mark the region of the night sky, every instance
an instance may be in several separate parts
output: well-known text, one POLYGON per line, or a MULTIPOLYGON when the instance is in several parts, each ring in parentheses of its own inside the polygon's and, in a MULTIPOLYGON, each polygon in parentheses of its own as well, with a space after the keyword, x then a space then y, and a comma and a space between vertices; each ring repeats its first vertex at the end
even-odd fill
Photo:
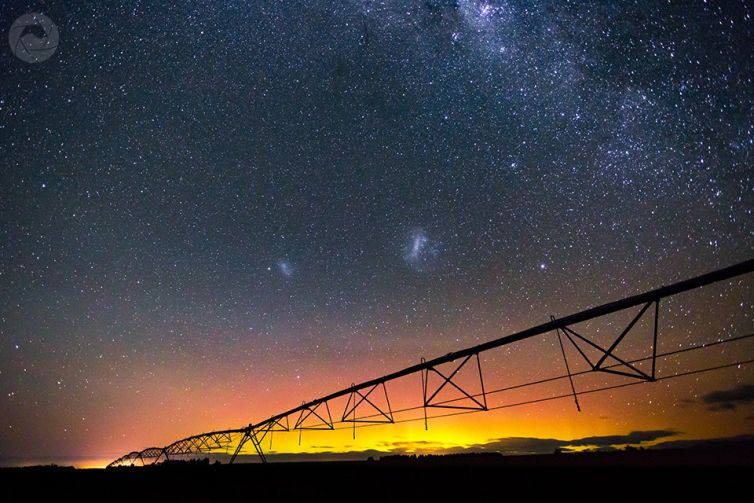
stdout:
MULTIPOLYGON (((4 2, 0 8, 0 443, 0 461, 88 455, 108 461, 122 454, 211 429, 240 427, 338 388, 567 314, 751 258, 754 251, 754 9, 745 2, 393 0, 64 2, 4 2), (44 12, 59 27, 59 47, 49 60, 30 65, 14 56, 5 36, 15 19, 28 12, 44 12)), ((376 428, 354 440, 316 433, 280 452, 327 452, 467 447, 506 438, 579 438, 650 431, 648 440, 715 438, 754 433, 754 371, 750 366, 586 397, 580 414, 569 400, 435 422, 376 428), (715 391, 744 397, 715 402, 715 391)), ((747 276, 663 304, 660 348, 666 350, 751 332, 754 325, 754 282, 747 276)), ((485 356, 485 377, 493 386, 563 373, 560 351, 553 335, 485 356)), ((754 344, 724 345, 698 360, 660 366, 661 373, 754 357, 754 344)), ((415 404, 421 398, 418 378, 392 399, 415 404)), ((626 348, 648 354, 637 338, 626 348)))

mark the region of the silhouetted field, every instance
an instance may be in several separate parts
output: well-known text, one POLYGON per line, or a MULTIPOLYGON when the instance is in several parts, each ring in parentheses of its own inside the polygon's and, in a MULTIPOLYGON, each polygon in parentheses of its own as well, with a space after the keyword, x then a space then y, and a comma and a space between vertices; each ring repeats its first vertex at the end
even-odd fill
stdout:
POLYGON ((348 462, 320 462, 220 465, 206 461, 172 462, 157 466, 83 470, 65 467, 48 466, 0 469, 0 484, 3 501, 153 501, 157 502, 258 501, 416 501, 427 498, 437 501, 500 501, 517 498, 605 499, 617 496, 634 498, 638 501, 655 501, 658 496, 676 497, 712 490, 718 498, 749 494, 751 485, 748 479, 754 472, 754 446, 749 444, 736 447, 698 449, 654 450, 520 456, 503 456, 491 454, 472 454, 441 456, 389 456, 376 461, 348 462))

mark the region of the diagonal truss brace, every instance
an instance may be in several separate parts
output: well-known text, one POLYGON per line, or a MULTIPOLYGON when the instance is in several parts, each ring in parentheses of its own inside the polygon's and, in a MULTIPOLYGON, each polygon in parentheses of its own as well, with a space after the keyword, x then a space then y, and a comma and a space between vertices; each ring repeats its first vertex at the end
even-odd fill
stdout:
POLYGON ((299 445, 301 445, 302 435, 303 430, 335 430, 334 425, 327 400, 322 400, 311 406, 306 406, 306 404, 302 404, 302 408, 293 428, 295 430, 299 430, 299 445), (309 417, 316 417, 321 422, 311 426, 305 426, 304 423, 309 417), (324 404, 327 418, 325 418, 325 414, 321 414, 316 411, 324 404))
MULTIPOLYGON (((375 384, 365 393, 358 389, 355 389, 350 393, 340 421, 345 423, 350 422, 353 424, 353 438, 356 439, 356 423, 386 424, 387 423, 395 423, 385 383, 384 382, 375 384), (369 397, 380 385, 384 394, 385 402, 387 406, 387 411, 375 404, 369 397), (370 406, 378 413, 371 416, 367 416, 360 419, 357 414, 357 407, 365 402, 370 406)), ((351 387, 356 387, 353 383, 351 387)))
POLYGON ((251 428, 247 428, 244 432, 235 451, 228 464, 233 464, 241 450, 247 441, 251 441, 262 463, 267 463, 266 457, 261 447, 260 441, 257 435, 257 431, 251 428))
POLYGON ((328 403, 327 401, 323 401, 316 404, 316 405, 302 409, 300 415, 296 421, 293 429, 304 430, 304 429, 311 430, 333 430, 334 426, 328 403), (304 422, 311 417, 315 417, 321 421, 321 423, 314 426, 304 426, 304 422), (327 418, 324 417, 324 414, 317 413, 317 411, 323 403, 324 404, 327 418))
MULTIPOLYGON (((427 427, 427 415, 426 410, 428 407, 467 410, 488 410, 479 353, 469 355, 462 359, 459 365, 447 376, 433 366, 428 367, 422 371, 422 382, 423 404, 425 420, 425 430, 427 427), (452 380, 464 366, 470 361, 472 357, 476 357, 477 367, 481 388, 481 394, 473 394, 469 393, 452 380), (462 394, 464 399, 470 400, 474 405, 463 406, 457 405, 448 405, 447 401, 443 402, 433 402, 439 393, 448 385, 454 388, 462 394), (429 383, 429 376, 430 372, 437 374, 442 380, 441 384, 431 393, 428 387, 429 383), (482 397, 480 401, 477 397, 482 397)), ((422 357, 422 365, 425 361, 422 357)))
MULTIPOLYGON (((556 332, 558 339, 559 344, 566 368, 567 373, 570 385, 574 399, 576 407, 578 412, 582 412, 580 406, 578 399, 578 395, 573 381, 573 377, 570 368, 568 360, 562 340, 560 328, 556 328, 556 332)), ((555 317, 550 315, 551 321, 555 321, 555 317)))
MULTIPOLYGON (((169 456, 183 455, 187 455, 199 453, 210 453, 225 449, 226 451, 232 442, 231 434, 227 432, 215 432, 191 437, 176 442, 162 449, 165 459, 169 459, 169 456)), ((146 453, 146 450, 141 453, 146 453)))
POLYGON ((260 444, 269 433, 269 449, 272 450, 273 433, 277 431, 280 432, 286 432, 290 431, 289 421, 287 415, 283 418, 279 419, 272 418, 260 428, 257 430, 262 433, 257 437, 260 444))
POLYGON ((168 457, 167 452, 163 448, 154 447, 148 448, 142 451, 141 452, 139 457, 141 458, 143 464, 145 464, 145 459, 153 459, 153 464, 158 464, 160 460, 163 456, 167 461, 168 457))
POLYGON ((361 390, 355 390, 350 393, 341 418, 341 422, 366 423, 395 423, 385 383, 383 383, 372 386, 366 393, 362 393, 361 390), (366 402, 377 412, 377 419, 361 418, 357 417, 357 407, 366 402), (369 397, 381 385, 387 406, 387 411, 375 404, 369 397))
MULTIPOLYGON (((659 299, 646 303, 607 349, 604 348, 567 326, 558 327, 558 335, 560 339, 560 329, 593 371, 598 371, 627 377, 636 378, 652 382, 656 380, 656 364, 659 308, 659 299), (652 369, 650 375, 615 354, 615 349, 654 303, 654 315, 653 339, 652 348, 652 369), (576 338, 600 352, 601 356, 593 362, 577 343, 576 338), (609 358, 613 358, 619 364, 605 366, 605 361, 609 358), (614 369, 620 365, 630 370, 628 371, 614 369)), ((576 397, 575 389, 573 390, 576 397)))
POLYGON ((196 445, 199 452, 208 452, 212 452, 216 449, 225 449, 231 441, 230 435, 221 433, 222 434, 213 434, 200 436, 193 441, 194 445, 196 445), (210 442, 215 443, 211 446, 210 442))

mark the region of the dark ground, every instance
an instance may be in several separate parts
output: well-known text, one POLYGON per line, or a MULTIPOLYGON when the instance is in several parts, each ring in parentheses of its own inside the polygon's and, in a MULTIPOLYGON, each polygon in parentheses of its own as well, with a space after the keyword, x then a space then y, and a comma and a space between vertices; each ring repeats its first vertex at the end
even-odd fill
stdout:
POLYGON ((754 445, 739 447, 524 456, 480 455, 384 458, 379 461, 218 465, 186 463, 146 467, 80 470, 61 467, 0 468, 0 500, 7 502, 24 501, 153 501, 158 502, 254 501, 265 500, 313 502, 327 501, 415 501, 422 499, 441 501, 502 501, 513 498, 540 501, 544 499, 581 500, 631 499, 640 502, 655 501, 659 498, 703 497, 711 491, 715 499, 751 495, 754 472, 754 445))

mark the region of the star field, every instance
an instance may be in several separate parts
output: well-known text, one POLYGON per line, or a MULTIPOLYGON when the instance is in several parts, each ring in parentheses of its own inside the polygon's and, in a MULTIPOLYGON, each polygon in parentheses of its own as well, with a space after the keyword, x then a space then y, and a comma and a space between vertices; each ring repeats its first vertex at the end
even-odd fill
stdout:
MULTIPOLYGON (((135 420, 149 417, 162 440, 211 428, 237 426, 339 387, 544 321, 750 258, 754 249, 754 68, 752 7, 745 2, 617 2, 434 0, 259 2, 191 1, 7 2, 0 9, 3 30, 26 11, 44 11, 60 29, 60 45, 52 59, 34 65, 19 61, 5 44, 0 63, 0 456, 109 454, 155 443, 135 420)), ((711 320, 702 301, 678 304, 669 329, 667 347, 681 347, 700 334, 690 329, 722 324, 715 337, 750 331, 754 312, 751 280, 719 293, 725 314, 711 320)), ((512 349, 518 366, 530 356, 512 349)))

